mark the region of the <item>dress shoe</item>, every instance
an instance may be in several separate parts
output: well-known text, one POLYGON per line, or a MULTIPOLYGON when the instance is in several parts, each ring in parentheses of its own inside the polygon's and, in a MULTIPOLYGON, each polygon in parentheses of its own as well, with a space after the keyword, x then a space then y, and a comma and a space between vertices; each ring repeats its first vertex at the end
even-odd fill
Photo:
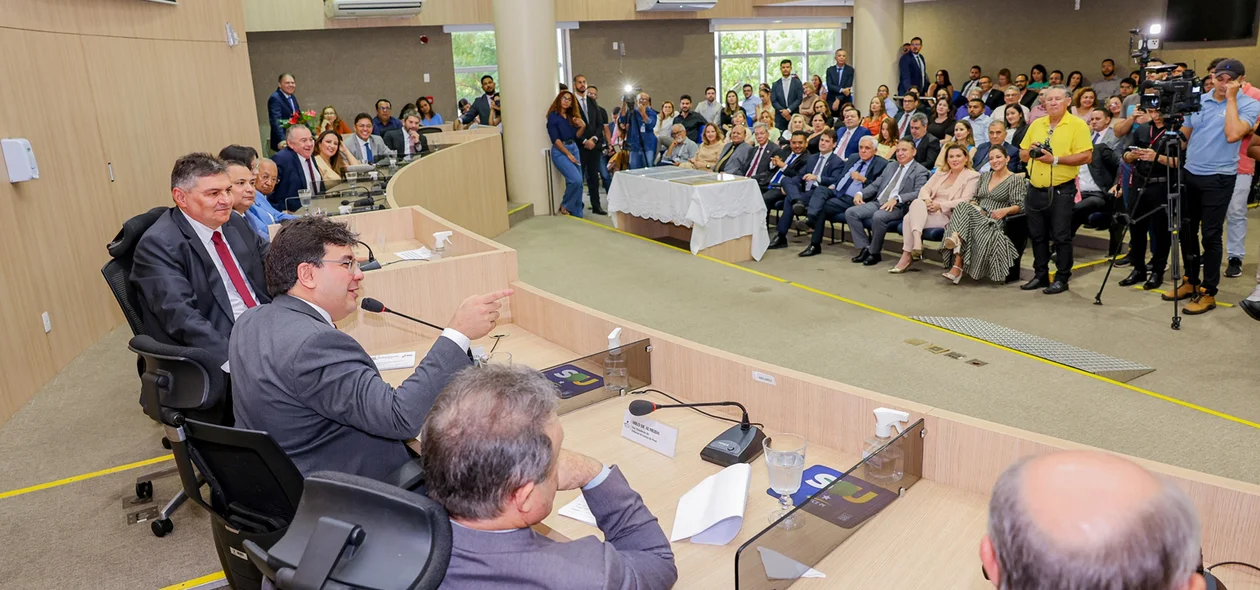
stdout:
POLYGON ((1126 287, 1135 285, 1144 281, 1147 279, 1147 272, 1137 269, 1133 269, 1128 276, 1118 282, 1119 286, 1126 287))
POLYGON ((1161 298, 1165 301, 1182 300, 1192 297, 1201 290, 1188 283, 1188 277, 1183 276, 1182 279, 1184 281, 1175 293, 1169 293, 1163 294, 1161 298))
POLYGON ((1021 290, 1029 291, 1047 288, 1050 284, 1047 278, 1043 277, 1035 277, 1021 286, 1021 290))
POLYGON ((857 255, 851 258, 851 262, 856 263, 861 263, 865 261, 870 255, 869 251, 865 248, 862 248, 857 255))
POLYGON ((798 231, 807 233, 812 232, 812 227, 804 220, 799 219, 795 219, 792 224, 792 228, 798 231))
POLYGON ((1049 295, 1057 294, 1068 291, 1069 287, 1067 281, 1055 280, 1047 287, 1042 290, 1043 293, 1049 295))
POLYGON ((1244 299, 1238 303, 1238 306, 1244 310, 1252 319, 1260 321, 1260 301, 1257 301, 1249 299, 1244 299))
POLYGON ((805 205, 799 202, 793 202, 792 208, 793 214, 799 216, 803 216, 806 214, 807 210, 805 205))
POLYGON ((785 236, 781 234, 776 234, 774 238, 772 238, 767 248, 770 249, 777 249, 786 248, 788 244, 785 236))
POLYGON ((863 262, 863 266, 873 266, 882 263, 882 256, 878 253, 869 253, 865 260, 863 262))
POLYGON ((1127 256, 1117 260, 1115 263, 1115 267, 1126 267, 1132 264, 1127 256))
POLYGON ((607 211, 601 208, 596 207, 592 207, 591 211, 593 214, 600 215, 608 215, 607 211))
POLYGON ((1191 301, 1182 311, 1187 315, 1197 315, 1205 313, 1216 308, 1214 296, 1199 291, 1191 300, 1191 301))
POLYGON ((799 257, 807 257, 814 256, 818 255, 821 251, 821 246, 813 244, 810 244, 807 248, 798 254, 799 257))
POLYGON ((1164 279, 1164 275, 1163 271, 1151 271, 1142 287, 1143 289, 1148 291, 1158 289, 1162 284, 1164 279))
POLYGON ((1231 257, 1228 260, 1227 268, 1224 273, 1224 276, 1228 278, 1235 278, 1241 276, 1242 272, 1242 262, 1241 258, 1231 257))

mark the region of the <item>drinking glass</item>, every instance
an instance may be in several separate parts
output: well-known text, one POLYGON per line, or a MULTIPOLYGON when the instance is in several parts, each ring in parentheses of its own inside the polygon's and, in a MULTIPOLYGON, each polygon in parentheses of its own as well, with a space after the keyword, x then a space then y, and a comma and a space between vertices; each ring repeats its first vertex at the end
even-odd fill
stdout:
POLYGON ((388 163, 390 168, 392 169, 396 168, 397 164, 397 160, 395 156, 390 156, 388 159, 388 163))
POLYGON ((513 358, 511 352, 501 351, 490 353, 487 357, 486 364, 497 365, 511 366, 513 362, 513 358))
POLYGON ((307 213, 309 214, 309 210, 312 198, 312 192, 308 189, 299 189, 298 194, 301 208, 307 213))
POLYGON ((352 188, 356 185, 358 174, 357 172, 346 172, 346 178, 352 188))
MULTIPOLYGON (((780 495, 780 506, 769 515, 770 522, 774 523, 785 517, 793 508, 791 495, 797 492, 801 485, 806 453, 807 441, 803 436, 792 434, 778 434, 772 437, 767 437, 763 440, 764 454, 769 474, 770 488, 780 495)), ((800 523, 788 517, 779 525, 788 529, 799 528, 800 523)))

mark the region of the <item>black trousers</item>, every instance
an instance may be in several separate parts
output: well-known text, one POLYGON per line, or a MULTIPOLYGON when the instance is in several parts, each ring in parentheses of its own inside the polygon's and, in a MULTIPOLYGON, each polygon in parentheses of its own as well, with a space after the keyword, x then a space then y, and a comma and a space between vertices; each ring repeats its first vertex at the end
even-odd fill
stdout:
POLYGON ((592 209, 601 209, 599 202, 599 192, 601 184, 601 153, 600 149, 588 150, 582 147, 582 142, 578 141, 578 148, 582 175, 587 185, 589 198, 592 209))
POLYGON ((1180 236, 1180 243, 1186 275, 1190 284, 1202 286, 1208 295, 1215 296, 1220 279, 1220 269, 1223 253, 1222 239, 1225 220, 1235 181, 1236 174, 1198 175, 1185 172, 1182 196, 1182 224, 1180 236), (1200 226, 1202 231, 1202 254, 1199 239, 1200 226), (1201 281, 1199 276, 1200 261, 1203 268, 1201 281))
POLYGON ((1050 242, 1055 243, 1056 280, 1066 282, 1070 279, 1073 262, 1072 239, 1072 219, 1076 189, 1074 181, 1069 181, 1047 189, 1030 186, 1025 204, 1027 213, 1028 230, 1033 246, 1035 277, 1049 278, 1050 242))
MULTIPOLYGON (((824 201, 818 213, 813 217, 808 219, 813 229, 811 237, 811 245, 820 246, 822 242, 827 221, 831 217, 835 215, 843 215, 848 208, 852 207, 854 203, 852 198, 845 195, 835 195, 834 197, 828 198, 824 201)), ((853 231, 861 231, 860 227, 853 231)))
MULTIPOLYGON (((1167 188, 1164 181, 1150 183, 1138 196, 1132 224, 1130 228, 1130 249, 1128 257, 1133 269, 1140 272, 1152 271, 1161 274, 1166 270, 1171 246, 1171 233, 1168 227, 1168 210, 1162 207, 1167 201, 1167 188), (1149 269, 1145 258, 1148 242, 1148 235, 1152 236, 1150 242, 1151 254, 1149 269)), ((1137 181, 1140 187, 1141 181, 1137 181)))

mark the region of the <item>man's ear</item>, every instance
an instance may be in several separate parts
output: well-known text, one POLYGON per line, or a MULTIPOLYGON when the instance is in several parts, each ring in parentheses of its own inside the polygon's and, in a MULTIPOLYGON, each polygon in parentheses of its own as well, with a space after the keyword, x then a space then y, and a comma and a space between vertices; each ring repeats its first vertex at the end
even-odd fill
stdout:
POLYGON ((983 569, 990 583, 995 587, 1000 587, 1000 568, 996 552, 990 537, 986 534, 982 539, 980 544, 979 553, 983 569))
POLYGON ((509 501, 514 508, 521 514, 526 514, 536 509, 539 501, 535 483, 529 482, 519 488, 511 494, 509 501))
POLYGON ((315 272, 315 265, 308 263, 300 263, 297 268, 297 283, 309 289, 315 289, 315 284, 314 274, 315 272))

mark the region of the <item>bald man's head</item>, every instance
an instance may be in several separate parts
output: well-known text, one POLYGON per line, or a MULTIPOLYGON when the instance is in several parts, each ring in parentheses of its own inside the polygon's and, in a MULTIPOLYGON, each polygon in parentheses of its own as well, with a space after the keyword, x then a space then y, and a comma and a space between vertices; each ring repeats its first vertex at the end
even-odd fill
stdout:
POLYGON ((1194 572, 1200 561, 1199 524, 1193 507, 1181 489, 1122 457, 1094 451, 1071 451, 1026 458, 1012 465, 996 483, 990 503, 989 533, 981 542, 981 558, 990 579, 1004 590, 1047 590, 1063 588, 1178 590, 1203 588, 1203 579, 1194 572))

